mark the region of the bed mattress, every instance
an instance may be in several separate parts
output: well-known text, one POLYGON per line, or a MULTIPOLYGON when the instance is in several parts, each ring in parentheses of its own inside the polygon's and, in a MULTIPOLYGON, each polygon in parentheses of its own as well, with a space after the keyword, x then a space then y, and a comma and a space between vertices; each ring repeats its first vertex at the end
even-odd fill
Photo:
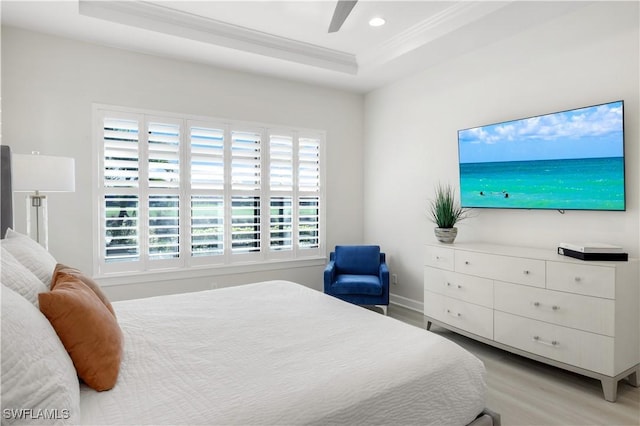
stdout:
POLYGON ((270 281, 236 287, 113 303, 125 340, 124 355, 117 384, 112 390, 100 393, 81 385, 81 418, 83 424, 197 424, 240 425, 261 424, 407 424, 462 425, 470 423, 485 407, 485 369, 480 360, 454 343, 430 332, 339 300, 298 284, 282 281, 270 281))

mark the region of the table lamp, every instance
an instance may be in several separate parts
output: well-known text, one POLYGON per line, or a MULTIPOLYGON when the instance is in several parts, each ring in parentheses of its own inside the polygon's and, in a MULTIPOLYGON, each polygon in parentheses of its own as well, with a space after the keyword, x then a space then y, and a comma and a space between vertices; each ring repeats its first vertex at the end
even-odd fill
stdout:
POLYGON ((47 201, 46 196, 40 192, 75 192, 75 162, 73 158, 42 155, 35 151, 31 155, 17 154, 12 154, 13 192, 34 192, 26 197, 27 221, 27 234, 48 250, 47 201))

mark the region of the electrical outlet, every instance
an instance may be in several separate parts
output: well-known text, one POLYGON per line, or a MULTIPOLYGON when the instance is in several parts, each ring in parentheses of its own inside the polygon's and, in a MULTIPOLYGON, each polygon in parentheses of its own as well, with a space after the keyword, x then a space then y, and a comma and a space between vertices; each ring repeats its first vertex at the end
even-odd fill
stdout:
POLYGON ((397 274, 392 274, 391 276, 392 280, 392 284, 395 285, 399 284, 398 283, 397 274))

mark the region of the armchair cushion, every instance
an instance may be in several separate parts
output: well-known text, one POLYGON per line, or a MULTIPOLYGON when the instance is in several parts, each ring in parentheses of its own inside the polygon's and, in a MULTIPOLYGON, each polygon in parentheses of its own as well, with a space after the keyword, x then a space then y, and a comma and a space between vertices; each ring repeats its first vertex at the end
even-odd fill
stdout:
POLYGON ((336 280, 332 285, 332 292, 335 294, 352 294, 371 295, 378 296, 382 294, 383 286, 378 276, 376 275, 338 275, 336 280))
POLYGON ((380 266, 380 246, 336 246, 335 251, 335 266, 339 275, 344 274, 367 275, 378 275, 380 266))

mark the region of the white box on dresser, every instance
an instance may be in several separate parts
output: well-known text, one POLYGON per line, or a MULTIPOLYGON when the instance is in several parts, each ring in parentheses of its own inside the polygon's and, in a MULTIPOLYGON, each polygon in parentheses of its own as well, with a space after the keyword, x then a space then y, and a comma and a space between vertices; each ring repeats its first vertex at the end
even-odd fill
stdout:
POLYGON ((627 377, 632 385, 637 386, 640 361, 639 274, 637 259, 631 259, 627 262, 582 261, 559 255, 552 250, 475 243, 437 244, 425 244, 424 269, 424 312, 427 329, 433 323, 472 338, 530 358, 601 380, 605 399, 615 402, 618 381, 627 377))

